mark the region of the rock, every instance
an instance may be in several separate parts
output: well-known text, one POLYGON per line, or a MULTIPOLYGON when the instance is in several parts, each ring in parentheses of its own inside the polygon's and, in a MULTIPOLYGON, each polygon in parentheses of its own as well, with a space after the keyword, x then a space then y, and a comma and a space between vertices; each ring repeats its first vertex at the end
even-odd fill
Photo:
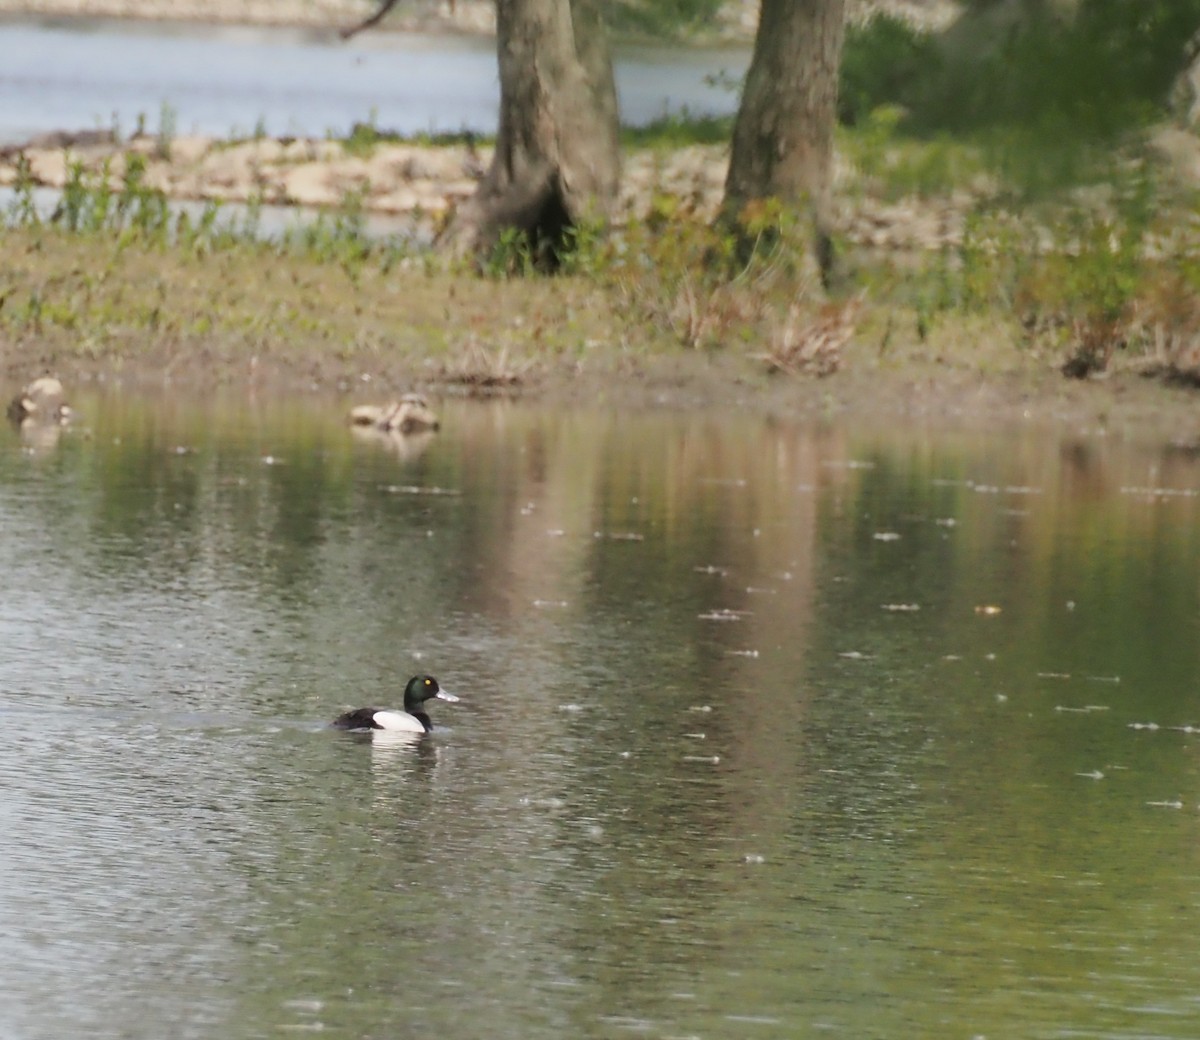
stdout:
POLYGON ((186 165, 193 165, 200 162, 213 146, 213 139, 207 136, 199 135, 186 135, 173 138, 169 145, 170 159, 172 163, 186 165))
POLYGON ((341 195, 330 183, 330 172, 328 167, 323 164, 314 162, 295 166, 283 174, 283 188, 286 198, 290 201, 301 205, 320 206, 334 206, 340 201, 341 195))
POLYGON ((114 146, 119 143, 115 131, 108 129, 95 129, 91 130, 67 131, 54 131, 37 135, 30 139, 24 147, 28 149, 55 150, 90 148, 101 146, 114 146))
POLYGON ((36 183, 56 188, 61 188, 66 184, 68 169, 68 153, 62 150, 31 150, 26 153, 29 164, 30 174, 36 183))

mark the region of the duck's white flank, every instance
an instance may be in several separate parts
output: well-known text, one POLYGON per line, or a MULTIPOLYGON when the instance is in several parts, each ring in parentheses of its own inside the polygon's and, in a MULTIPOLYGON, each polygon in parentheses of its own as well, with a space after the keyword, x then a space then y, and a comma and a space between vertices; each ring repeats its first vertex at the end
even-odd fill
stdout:
POLYGON ((377 725, 384 730, 420 733, 425 732, 425 728, 421 721, 406 712, 383 710, 375 713, 373 717, 377 725))

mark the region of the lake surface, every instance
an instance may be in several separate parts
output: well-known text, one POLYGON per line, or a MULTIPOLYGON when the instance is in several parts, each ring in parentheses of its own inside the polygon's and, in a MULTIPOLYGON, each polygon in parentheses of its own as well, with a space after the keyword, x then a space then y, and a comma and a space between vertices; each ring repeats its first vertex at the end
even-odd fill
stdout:
POLYGON ((82 396, 80 425, 55 444, 25 449, 11 430, 0 441, 0 544, 8 591, 0 604, 0 993, 0 1035, 18 1040, 72 1037, 271 1037, 318 1030, 331 1037, 1194 1037, 1200 1009, 1200 638, 1200 462, 1191 451, 1100 430, 1031 426, 992 433, 854 428, 732 414, 638 414, 447 402, 442 433, 417 442, 354 438, 339 405, 82 396), (413 743, 331 731, 323 723, 347 706, 398 703, 405 678, 430 671, 463 700, 434 706, 436 732, 413 743))
MULTIPOLYGON (((411 134, 468 130, 495 132, 499 92, 494 41, 480 38, 368 32, 346 43, 337 39, 335 25, 326 33, 126 22, 0 22, 0 143, 19 143, 40 132, 116 127, 127 135, 142 121, 148 131, 219 136, 263 134, 304 136, 347 135, 356 122, 373 122, 381 129, 411 134)), ((736 93, 709 77, 740 78, 750 60, 747 48, 704 49, 629 47, 617 52, 616 72, 623 122, 640 125, 667 113, 728 114, 736 108, 736 93)))

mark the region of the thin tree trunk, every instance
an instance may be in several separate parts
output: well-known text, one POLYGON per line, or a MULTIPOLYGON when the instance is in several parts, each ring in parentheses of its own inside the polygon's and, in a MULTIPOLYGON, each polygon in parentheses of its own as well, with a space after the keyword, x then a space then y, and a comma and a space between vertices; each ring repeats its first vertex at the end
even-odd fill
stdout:
POLYGON ((844 0, 762 0, 759 28, 734 131, 722 213, 723 222, 744 232, 754 222, 753 203, 775 200, 788 208, 809 207, 816 225, 818 258, 824 275, 832 261, 829 237, 832 223, 832 158, 839 68, 844 28, 844 0))
POLYGON ((493 162, 474 196, 461 207, 445 233, 444 242, 458 252, 478 251, 492 246, 505 229, 515 229, 527 235, 536 248, 555 254, 569 228, 585 221, 606 221, 618 190, 620 165, 616 93, 609 44, 599 14, 598 0, 497 0, 497 32, 501 94, 498 136, 493 162))

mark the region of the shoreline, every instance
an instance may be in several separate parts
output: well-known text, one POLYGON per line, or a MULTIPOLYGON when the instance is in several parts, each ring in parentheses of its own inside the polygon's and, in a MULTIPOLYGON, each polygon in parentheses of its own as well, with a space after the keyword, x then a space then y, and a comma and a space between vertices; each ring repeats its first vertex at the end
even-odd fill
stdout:
MULTIPOLYGON (((376 5, 365 0, 0 0, 0 19, 48 19, 68 21, 100 20, 291 29, 322 30, 335 33, 356 25, 369 16, 376 5)), ((492 36, 496 30, 494 0, 408 0, 395 8, 370 33, 442 33, 492 36)), ((880 12, 890 15, 934 33, 945 29, 962 13, 956 0, 847 0, 847 20, 862 24, 880 12)), ((691 47, 736 43, 751 45, 757 28, 758 0, 725 0, 707 29, 694 31, 682 44, 691 47)))
MULTIPOLYGON (((492 148, 471 144, 430 144, 383 140, 360 149, 331 139, 273 137, 229 141, 197 134, 167 138, 143 133, 122 141, 106 130, 43 134, 28 144, 0 147, 0 187, 12 189, 19 183, 22 157, 33 187, 63 192, 72 178, 72 164, 79 163, 88 182, 120 193, 130 155, 145 163, 141 184, 172 201, 278 207, 286 211, 336 214, 350 205, 393 225, 408 226, 408 236, 417 244, 431 241, 439 225, 473 192, 491 160, 492 148)), ((960 246, 975 197, 966 191, 889 201, 864 190, 853 164, 841 156, 834 162, 838 233, 849 246, 896 251, 928 252, 960 246)), ((676 198, 698 222, 714 220, 723 196, 728 146, 692 144, 668 148, 654 146, 625 149, 621 189, 614 218, 617 225, 647 219, 657 198, 676 198)))
POLYGON ((67 386, 67 400, 103 396, 172 400, 198 408, 209 402, 237 403, 252 411, 274 401, 311 402, 314 407, 344 410, 348 426, 353 406, 383 405, 413 391, 427 398, 435 412, 447 401, 507 402, 519 406, 635 412, 700 412, 719 422, 722 416, 754 414, 765 420, 870 427, 896 426, 965 433, 1019 428, 1071 428, 1097 435, 1150 439, 1190 454, 1200 450, 1200 426, 1195 391, 1122 370, 1099 379, 1067 380, 1054 367, 1029 363, 996 374, 928 360, 905 360, 874 368, 849 367, 828 377, 765 377, 748 374, 738 358, 675 354, 582 369, 574 363, 545 365, 516 387, 488 392, 431 375, 410 359, 387 362, 373 352, 344 352, 316 363, 274 354, 245 356, 238 352, 205 352, 154 359, 87 359, 51 351, 33 366, 0 337, 0 390, 8 401, 36 375, 51 372, 67 386))
POLYGON ((1033 349, 999 315, 948 318, 918 337, 911 312, 883 305, 863 313, 830 375, 772 373, 761 361, 765 338, 686 348, 668 326, 586 279, 497 279, 432 272, 415 263, 350 270, 333 261, 265 254, 253 248, 203 254, 49 230, 7 233, 10 268, 0 327, 0 386, 10 397, 37 376, 55 375, 72 395, 163 396, 196 403, 218 396, 254 408, 269 400, 311 401, 319 407, 384 404, 412 390, 439 399, 510 399, 553 407, 696 411, 713 416, 752 413, 773 420, 865 424, 901 424, 965 430, 1046 423, 1158 437, 1190 451, 1200 445, 1196 391, 1155 378, 1133 358, 1115 360, 1110 373, 1082 381, 1064 378, 1058 353, 1033 349))
MULTIPOLYGON (((335 34, 360 22, 372 10, 368 4, 351 0, 173 0, 0 0, 0 19, 11 21, 102 22, 288 30, 316 30, 335 34)), ((452 14, 449 3, 409 0, 372 31, 387 34, 425 32, 453 34, 489 34, 494 32, 494 15, 489 0, 456 0, 452 14)))
MULTIPOLYGON (((430 287, 417 265, 360 287, 340 286, 323 312, 280 284, 298 272, 314 294, 322 278, 340 280, 336 271, 242 269, 221 259, 205 274, 186 257, 159 258, 158 265, 122 268, 103 245, 74 242, 52 231, 54 262, 41 270, 16 259, 0 331, 0 372, 10 390, 47 371, 88 389, 203 396, 217 390, 257 396, 339 396, 364 401, 363 387, 381 401, 415 388, 444 397, 505 395, 574 407, 598 401, 614 408, 680 408, 847 421, 932 423, 952 427, 1039 421, 1124 425, 1163 430, 1180 443, 1200 443, 1194 392, 1146 378, 1126 358, 1116 359, 1113 374, 1084 381, 1063 378, 1059 358, 1023 346, 1011 315, 991 314, 975 328, 963 321, 916 343, 909 311, 895 306, 896 346, 887 304, 877 304, 833 375, 767 375, 755 358, 762 345, 738 343, 717 350, 680 347, 668 330, 639 326, 617 311, 590 314, 591 328, 541 337, 542 326, 575 321, 571 308, 546 299, 564 291, 557 285, 430 287), (506 360, 509 350, 525 377, 500 391, 472 381, 467 362, 488 352, 506 360), (388 309, 394 296, 414 292, 439 296, 434 315, 410 329, 404 309, 388 309), (112 318, 151 279, 160 295, 138 305, 155 323, 112 328, 112 318), (11 317, 24 298, 44 297, 65 316, 23 326, 11 317), (236 298, 257 293, 256 306, 210 322, 236 298), (120 284, 108 303, 89 270, 120 284), (183 301, 173 298, 186 279, 200 282, 202 289, 183 301), (291 311, 287 319, 261 315, 291 311)), ((103 131, 53 134, 31 146, 0 148, 0 185, 14 188, 17 154, 23 153, 36 186, 60 193, 70 182, 72 162, 80 161, 93 191, 102 179, 119 192, 129 154, 146 163, 142 183, 174 202, 263 204, 316 214, 346 213, 349 203, 410 228, 419 243, 472 191, 491 158, 488 147, 282 137, 232 140, 167 132, 120 139, 103 131)), ((976 195, 966 190, 890 202, 845 155, 837 157, 838 234, 849 246, 880 250, 897 266, 960 246, 976 195)), ((670 195, 700 221, 708 220, 722 197, 726 145, 628 148, 618 220, 642 220, 656 196, 670 195)), ((351 9, 347 0, 314 0, 313 10, 351 9)), ((16 7, 47 7, 0 1, 0 19, 16 7)), ((19 253, 25 242, 16 233, 8 242, 19 253)), ((212 18, 205 25, 247 24, 212 18)))

